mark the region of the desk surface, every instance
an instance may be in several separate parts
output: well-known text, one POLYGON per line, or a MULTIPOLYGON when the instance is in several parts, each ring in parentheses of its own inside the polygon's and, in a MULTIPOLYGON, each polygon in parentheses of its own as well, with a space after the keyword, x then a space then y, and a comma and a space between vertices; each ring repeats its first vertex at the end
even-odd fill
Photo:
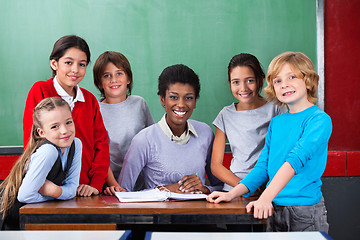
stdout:
POLYGON ((125 231, 0 231, 0 239, 5 240, 15 240, 13 239, 20 240, 62 240, 66 239, 87 240, 96 240, 100 239, 109 240, 119 240, 122 235, 123 235, 125 231))
POLYGON ((324 240, 329 239, 325 237, 319 232, 280 232, 250 233, 233 233, 229 232, 215 233, 194 233, 170 232, 172 233, 166 232, 152 232, 150 239, 153 240, 169 240, 167 239, 176 240, 185 239, 208 240, 217 240, 221 239, 232 240, 237 240, 241 239, 248 240, 257 240, 261 239, 272 240, 302 240, 306 239, 310 240, 324 240))
POLYGON ((25 205, 20 210, 20 214, 208 214, 240 214, 253 215, 246 213, 246 206, 250 200, 240 198, 231 202, 227 203, 216 204, 210 203, 205 200, 172 201, 154 202, 130 203, 122 203, 118 202, 115 196, 93 196, 91 197, 77 197, 71 200, 63 201, 52 201, 25 205))

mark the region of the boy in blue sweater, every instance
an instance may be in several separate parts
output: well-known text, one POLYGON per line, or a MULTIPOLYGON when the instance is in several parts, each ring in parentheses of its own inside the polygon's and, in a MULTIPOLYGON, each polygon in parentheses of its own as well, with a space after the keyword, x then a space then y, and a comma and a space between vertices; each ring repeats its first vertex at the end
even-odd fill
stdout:
POLYGON ((273 231, 321 231, 328 232, 327 214, 321 190, 321 178, 326 166, 328 143, 332 130, 331 118, 315 105, 318 82, 319 78, 310 59, 302 53, 296 52, 286 52, 274 58, 269 66, 266 78, 268 85, 265 89, 265 93, 269 100, 281 105, 287 104, 288 112, 273 118, 270 123, 264 147, 254 168, 231 192, 214 192, 207 197, 208 202, 218 203, 222 201, 229 201, 242 195, 248 197, 269 178, 267 187, 258 200, 249 203, 246 208, 249 213, 254 207, 254 217, 259 219, 271 217, 274 208, 273 225, 273 231))

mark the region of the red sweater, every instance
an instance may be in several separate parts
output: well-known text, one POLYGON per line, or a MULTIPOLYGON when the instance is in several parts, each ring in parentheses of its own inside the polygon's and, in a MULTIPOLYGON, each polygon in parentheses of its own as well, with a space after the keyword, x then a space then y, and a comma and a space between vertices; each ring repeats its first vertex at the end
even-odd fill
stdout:
MULTIPOLYGON (((80 184, 87 184, 101 191, 107 177, 107 174, 110 163, 108 137, 99 108, 96 98, 88 91, 82 88, 81 89, 85 99, 85 102, 76 102, 72 112, 72 116, 75 124, 75 136, 81 140, 83 146, 82 153, 82 164, 80 176, 80 184)), ((29 142, 32 126, 32 116, 34 108, 42 99, 55 96, 60 97, 54 87, 53 80, 50 79, 46 81, 38 81, 33 85, 28 94, 25 107, 23 121, 23 140, 24 146, 27 146, 28 140, 29 142)))

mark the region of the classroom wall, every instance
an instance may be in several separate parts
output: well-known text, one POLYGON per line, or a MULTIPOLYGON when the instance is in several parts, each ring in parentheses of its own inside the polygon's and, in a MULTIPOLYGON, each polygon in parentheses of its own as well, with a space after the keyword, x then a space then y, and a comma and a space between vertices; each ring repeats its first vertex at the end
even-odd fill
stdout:
POLYGON ((360 71, 360 22, 359 18, 360 8, 360 1, 356 0, 327 0, 325 3, 325 24, 324 28, 325 34, 325 110, 331 116, 333 123, 333 132, 329 144, 329 150, 346 151, 360 151, 360 130, 359 126, 360 120, 360 100, 359 95, 360 85, 360 81, 358 76, 360 71))
POLYGON ((360 211, 359 205, 360 199, 360 192, 358 191, 360 180, 360 128, 358 127, 360 120, 360 102, 358 94, 360 87, 360 82, 357 77, 360 70, 360 33, 358 30, 360 26, 359 14, 360 10, 360 1, 356 0, 325 0, 324 38, 325 40, 325 111, 331 116, 333 124, 333 132, 329 144, 329 154, 327 166, 331 166, 331 170, 327 169, 333 173, 332 177, 323 177, 323 185, 322 189, 325 199, 328 212, 328 221, 330 225, 330 236, 334 239, 354 240, 359 239, 360 231, 360 225, 358 215, 360 211), (330 159, 331 165, 328 164, 330 159))
MULTIPOLYGON (((214 85, 214 81, 226 81, 226 67, 231 56, 237 52, 246 51, 256 54, 265 68, 273 56, 285 50, 305 51, 316 64, 315 27, 310 23, 302 24, 303 17, 315 22, 313 0, 298 0, 214 1, 119 1, 65 0, 61 1, 49 0, 0 0, 0 146, 21 145, 22 113, 27 92, 35 81, 48 79, 51 74, 48 59, 54 41, 62 35, 75 33, 87 38, 92 51, 92 62, 102 52, 106 50, 122 51, 130 60, 134 73, 134 94, 144 95, 156 119, 160 118, 163 113, 156 96, 156 79, 163 67, 181 60, 198 71, 202 84, 202 90, 195 117, 204 120, 196 114, 199 109, 209 109, 200 113, 205 115, 209 124, 221 107, 233 101, 226 84, 214 85), (177 14, 194 22, 199 14, 203 20, 199 23, 207 27, 206 34, 197 32, 197 24, 181 26, 180 18, 175 22, 168 23, 177 29, 168 34, 162 34, 168 17, 177 14), (246 16, 234 16, 242 9, 248 9, 246 16), (202 39, 195 44, 196 49, 191 48, 191 41, 196 38, 202 39), (171 8, 169 16, 162 13, 164 8, 171 8), (175 11, 182 6, 190 9, 185 11, 175 11), (306 33, 293 33, 294 28, 306 33), (161 21, 160 27, 156 27, 156 20, 161 21), (150 11, 142 11, 143 7, 148 7, 150 11), (235 14, 229 18, 224 18, 228 14, 235 14), (94 25, 94 20, 103 22, 94 25), (245 23, 250 23, 252 27, 246 27, 245 23), (285 12, 288 3, 290 10, 285 12), (169 2, 163 7, 162 2, 169 2), (160 45, 155 44, 160 38, 160 45), (275 12, 271 7, 278 8, 275 12), (291 42, 284 45, 283 41, 291 42), (259 22, 261 26, 253 25, 259 22), (50 22, 53 17, 56 21, 50 22), (172 43, 166 43, 170 39, 172 43)), ((360 81, 356 78, 360 69, 359 18, 360 0, 325 0, 325 111, 331 116, 333 123, 333 131, 329 144, 328 164, 323 179, 323 191, 326 201, 330 226, 330 235, 335 239, 357 239, 360 234, 360 225, 358 220, 360 193, 357 189, 360 181, 360 101, 358 95, 360 81)), ((0 161, 1 170, 0 175, 6 176, 16 156, 1 156, 0 161)), ((92 84, 91 64, 82 85, 97 94, 92 84)))
POLYGON ((63 35, 76 34, 86 39, 91 49, 92 63, 88 67, 86 75, 80 85, 99 97, 99 93, 94 86, 92 75, 93 64, 98 56, 106 50, 120 51, 130 60, 134 77, 133 94, 143 96, 148 103, 155 120, 159 120, 164 113, 157 95, 157 79, 162 70, 169 65, 180 63, 190 66, 199 75, 201 83, 200 99, 191 118, 205 122, 210 125, 222 107, 229 105, 235 100, 230 91, 227 81, 227 65, 232 56, 241 52, 248 52, 257 56, 266 70, 272 58, 282 52, 290 50, 305 52, 316 63, 316 0, 225 0, 150 0, 60 0, 0 0, 0 146, 22 145, 22 120, 24 105, 28 91, 36 81, 45 80, 52 77, 48 59, 55 41, 63 35))

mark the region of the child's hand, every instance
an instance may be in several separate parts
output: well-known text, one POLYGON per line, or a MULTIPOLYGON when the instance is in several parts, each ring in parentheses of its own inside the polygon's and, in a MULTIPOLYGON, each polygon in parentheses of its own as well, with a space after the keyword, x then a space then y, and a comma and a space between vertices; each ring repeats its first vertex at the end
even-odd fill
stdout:
POLYGON ((254 218, 262 219, 266 219, 272 215, 273 209, 272 202, 270 201, 261 200, 261 196, 258 200, 250 202, 246 207, 248 213, 252 211, 251 210, 254 206, 254 218))
POLYGON ((115 192, 126 192, 126 190, 119 185, 117 185, 108 187, 104 190, 104 194, 107 195, 115 195, 115 192))
POLYGON ((77 195, 80 196, 87 197, 93 195, 98 195, 99 193, 99 191, 95 188, 89 185, 81 184, 80 184, 77 189, 77 195))
POLYGON ((207 196, 206 200, 212 203, 220 203, 222 201, 227 202, 232 200, 231 196, 230 196, 229 192, 221 192, 215 191, 212 193, 208 196, 207 196))

